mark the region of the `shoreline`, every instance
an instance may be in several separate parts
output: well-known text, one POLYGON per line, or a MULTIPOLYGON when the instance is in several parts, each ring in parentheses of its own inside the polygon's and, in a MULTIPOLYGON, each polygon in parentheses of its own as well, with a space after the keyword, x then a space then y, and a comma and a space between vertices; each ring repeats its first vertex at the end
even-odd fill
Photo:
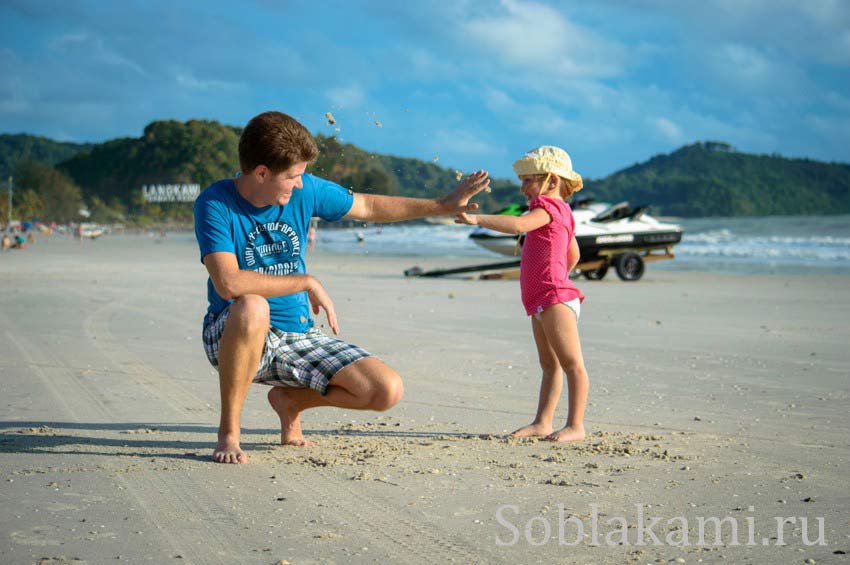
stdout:
MULTIPOLYGON (((846 476, 850 456, 847 376, 850 372, 850 293, 844 277, 717 275, 649 269, 641 282, 578 281, 587 298, 579 327, 591 384, 585 443, 562 445, 504 438, 504 434, 530 421, 537 401, 538 367, 528 323, 521 310, 517 281, 403 278, 411 258, 334 255, 320 249, 306 260, 335 302, 343 338, 366 348, 402 373, 406 391, 400 405, 385 413, 330 409, 305 412, 302 425, 314 448, 280 448, 277 418, 266 405, 264 387, 253 386, 243 414, 243 445, 252 461, 243 467, 210 463, 218 418, 218 381, 199 342, 207 278, 192 240, 105 237, 93 242, 57 242, 0 255, 0 325, 0 375, 8 390, 0 411, 0 478, 4 483, 0 523, 11 563, 56 559, 155 561, 274 563, 398 561, 533 562, 569 559, 580 562, 723 561, 763 563, 832 559, 834 551, 847 551, 846 476), (727 528, 720 544, 697 545, 698 517, 735 518, 744 533, 752 517, 757 545, 732 546, 727 528), (776 516, 808 518, 810 540, 816 537, 817 517, 823 517, 825 546, 804 544, 799 520, 784 530, 786 546, 774 544, 776 516), (616 531, 615 516, 626 519, 629 545, 589 544, 593 503, 603 532, 616 531), (568 547, 558 545, 559 505, 587 526, 582 543, 568 547), (664 543, 636 546, 636 504, 661 521, 654 531, 664 543), (683 530, 692 536, 688 545, 667 543, 683 530), (497 545, 514 537, 502 518, 520 531, 515 545, 497 545), (674 517, 688 518, 685 525, 667 524, 674 517)), ((416 258, 431 269, 468 259, 416 258)), ((558 421, 566 417, 566 390, 559 404, 558 421)), ((575 538, 575 522, 567 522, 568 540, 575 538)))
MULTIPOLYGON (((843 278, 850 277, 850 264, 754 263, 747 260, 735 259, 722 260, 717 258, 697 259, 679 254, 675 259, 647 263, 645 277, 655 272, 686 273, 720 276, 754 276, 804 278, 843 278)), ((330 244, 322 240, 321 231, 320 238, 315 250, 308 252, 308 257, 349 259, 354 258, 363 261, 397 261, 404 265, 398 273, 402 276, 404 270, 418 264, 429 269, 438 269, 509 261, 513 258, 485 252, 472 245, 461 248, 462 253, 427 253, 403 252, 357 245, 352 239, 352 243, 342 246, 337 242, 330 244)), ((127 241, 162 243, 180 246, 185 251, 195 251, 197 245, 192 231, 167 232, 166 238, 161 239, 158 232, 147 231, 140 233, 110 234, 92 241, 88 239, 82 243, 104 247, 121 246, 127 241)), ((60 253, 63 247, 81 244, 69 235, 47 235, 37 234, 38 244, 31 249, 42 249, 41 252, 60 253)), ((602 282, 619 281, 612 268, 602 282)), ((582 284, 595 284, 601 281, 591 281, 579 276, 577 281, 582 284)), ((356 233, 356 229, 344 228, 339 230, 356 233)), ((13 254, 23 252, 27 250, 8 250, 13 254)), ((0 260, 13 255, 0 255, 0 260)), ((626 284, 642 284, 638 280, 626 284)))

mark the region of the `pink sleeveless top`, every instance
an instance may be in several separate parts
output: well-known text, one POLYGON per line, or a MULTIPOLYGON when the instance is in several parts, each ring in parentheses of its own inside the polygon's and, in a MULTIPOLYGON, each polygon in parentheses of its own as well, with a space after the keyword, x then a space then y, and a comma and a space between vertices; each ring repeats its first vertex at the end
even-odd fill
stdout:
POLYGON ((551 222, 527 233, 523 245, 521 258, 520 277, 522 301, 526 311, 529 316, 542 312, 551 305, 572 300, 577 298, 583 301, 585 297, 569 278, 567 253, 570 241, 574 236, 575 222, 569 205, 563 200, 546 196, 537 196, 530 204, 530 209, 543 208, 551 218, 551 222))

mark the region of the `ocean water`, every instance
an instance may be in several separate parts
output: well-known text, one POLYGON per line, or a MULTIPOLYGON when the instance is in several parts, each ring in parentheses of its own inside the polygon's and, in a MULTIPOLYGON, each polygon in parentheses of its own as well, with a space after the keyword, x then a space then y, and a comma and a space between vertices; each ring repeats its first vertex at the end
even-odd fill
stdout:
MULTIPOLYGON (((652 262, 647 269, 684 270, 754 274, 825 274, 850 276, 850 215, 827 216, 779 216, 744 218, 663 219, 681 225, 685 231, 682 242, 674 247, 675 260, 652 262)), ((324 229, 319 232, 318 245, 334 252, 350 254, 425 257, 443 256, 453 258, 470 257, 470 265, 476 261, 499 260, 501 256, 482 249, 469 239, 470 227, 457 225, 403 224, 340 229, 324 229)))
POLYGON ((808 271, 816 273, 850 275, 850 215, 829 216, 780 216, 744 218, 695 219, 680 222, 686 232, 681 244, 674 249, 679 260, 686 268, 704 262, 713 267, 725 270, 764 273, 796 273, 808 271))

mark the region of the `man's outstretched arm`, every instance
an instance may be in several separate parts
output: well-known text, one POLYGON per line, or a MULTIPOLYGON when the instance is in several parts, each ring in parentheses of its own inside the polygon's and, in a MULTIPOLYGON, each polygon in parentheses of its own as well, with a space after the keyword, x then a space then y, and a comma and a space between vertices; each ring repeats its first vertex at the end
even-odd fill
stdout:
POLYGON ((424 199, 355 193, 353 205, 344 218, 371 222, 388 223, 430 216, 453 215, 476 210, 479 206, 475 203, 469 204, 468 200, 489 186, 488 172, 480 171, 464 179, 452 192, 442 199, 424 199))

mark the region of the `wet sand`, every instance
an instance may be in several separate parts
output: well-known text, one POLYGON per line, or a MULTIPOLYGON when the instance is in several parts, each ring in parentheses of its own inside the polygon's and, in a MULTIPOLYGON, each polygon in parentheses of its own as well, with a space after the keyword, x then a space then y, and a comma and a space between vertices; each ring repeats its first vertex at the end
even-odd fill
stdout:
MULTIPOLYGON (((325 408, 304 413, 303 424, 313 448, 280 448, 276 416, 265 403, 265 387, 254 386, 243 413, 243 444, 252 462, 240 467, 210 462, 218 416, 217 376, 206 361, 200 341, 206 276, 190 237, 111 236, 82 243, 54 235, 27 250, 0 253, 0 379, 5 391, 0 407, 0 532, 5 562, 139 562, 224 563, 547 562, 604 563, 705 562, 768 563, 843 562, 850 547, 847 480, 850 428, 850 286, 847 278, 713 275, 648 269, 642 282, 580 281, 586 296, 580 328, 591 384, 587 442, 567 445, 507 439, 504 434, 530 421, 537 401, 538 371, 529 325, 520 308, 517 282, 403 278, 402 271, 416 263, 426 268, 449 267, 469 260, 337 256, 315 252, 307 261, 336 302, 343 338, 367 348, 400 371, 405 380, 405 399, 384 414, 325 408), (726 519, 719 545, 710 524, 700 545, 699 518, 726 519), (778 545, 776 517, 792 517, 778 545), (737 523, 739 545, 732 545, 731 520, 737 523)), ((567 417, 563 397, 558 418, 567 417)))

